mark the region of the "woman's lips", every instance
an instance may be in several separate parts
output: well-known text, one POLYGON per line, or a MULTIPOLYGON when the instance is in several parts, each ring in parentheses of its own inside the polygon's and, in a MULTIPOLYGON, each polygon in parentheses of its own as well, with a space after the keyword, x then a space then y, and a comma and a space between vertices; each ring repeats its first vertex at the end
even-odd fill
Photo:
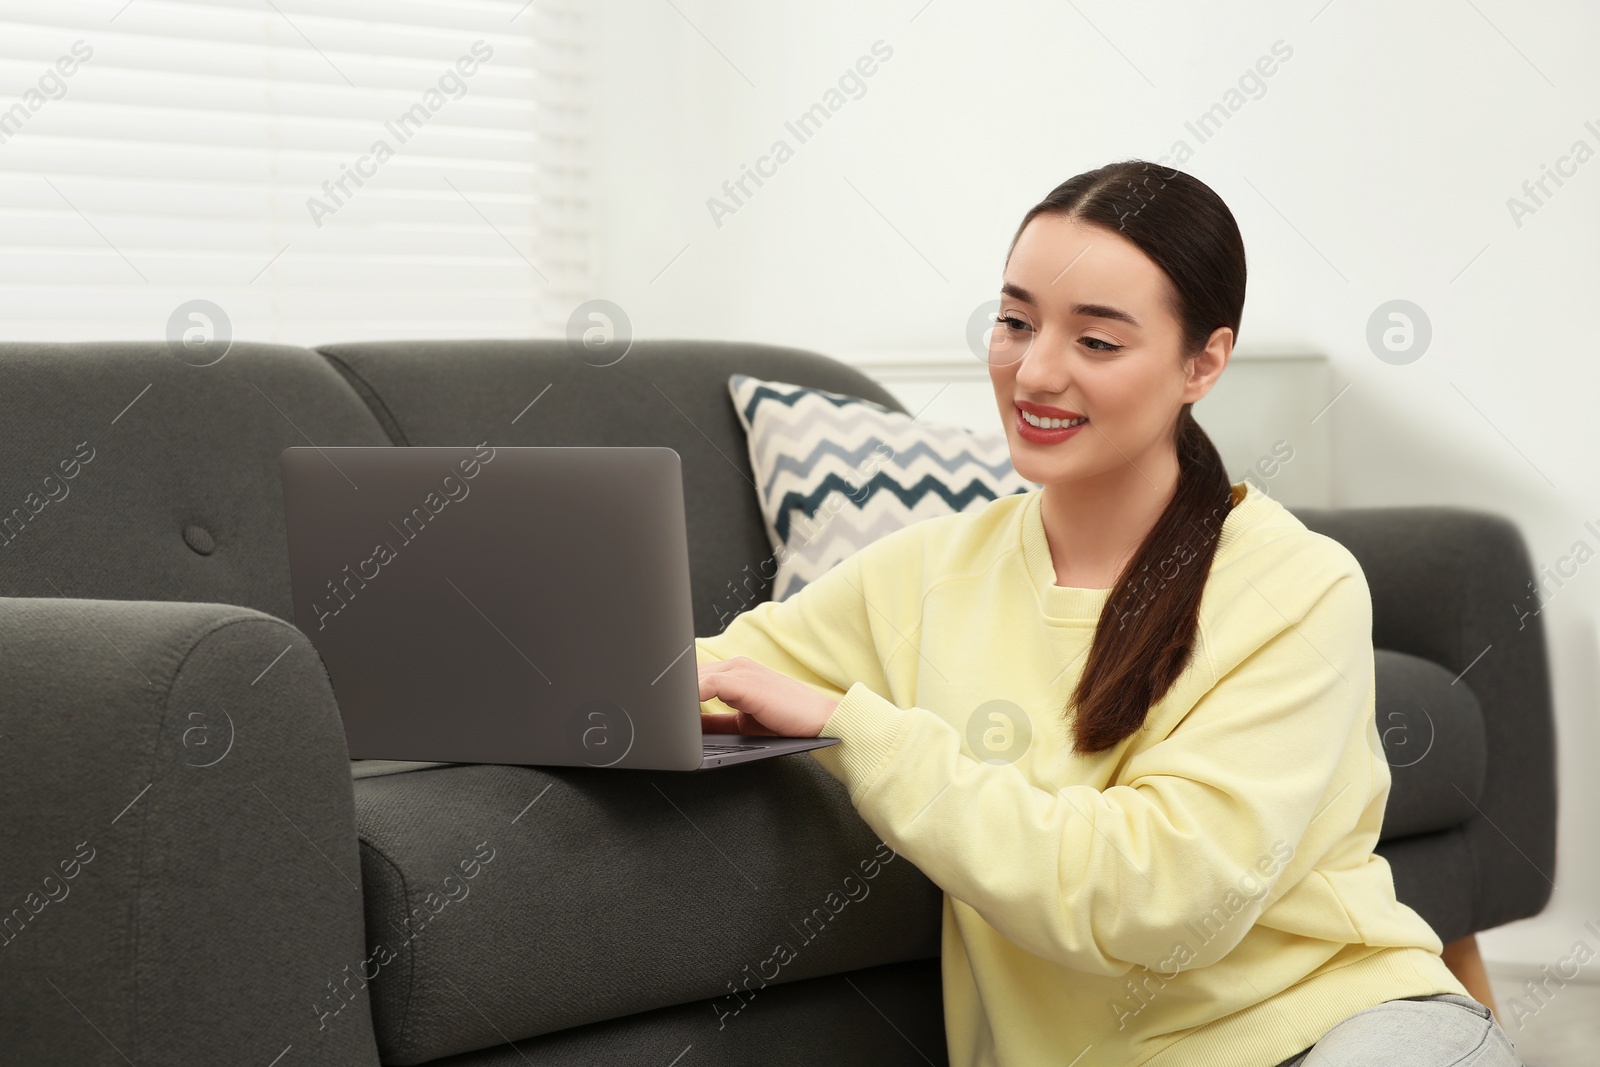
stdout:
POLYGON ((1046 444, 1053 444, 1065 441, 1075 435, 1087 424, 1087 420, 1075 426, 1068 428, 1046 429, 1034 426, 1026 421, 1021 408, 1017 408, 1015 420, 1018 433, 1023 439, 1033 443, 1046 444))

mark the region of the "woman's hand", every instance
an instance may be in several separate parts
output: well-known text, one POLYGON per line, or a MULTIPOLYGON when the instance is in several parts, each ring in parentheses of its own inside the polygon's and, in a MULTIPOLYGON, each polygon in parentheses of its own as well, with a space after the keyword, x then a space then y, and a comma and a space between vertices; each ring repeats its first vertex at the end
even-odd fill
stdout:
POLYGON ((732 733, 771 736, 816 737, 839 702, 809 686, 743 656, 725 660, 699 663, 699 699, 703 702, 716 698, 735 709, 735 713, 702 713, 702 728, 705 733, 732 733))

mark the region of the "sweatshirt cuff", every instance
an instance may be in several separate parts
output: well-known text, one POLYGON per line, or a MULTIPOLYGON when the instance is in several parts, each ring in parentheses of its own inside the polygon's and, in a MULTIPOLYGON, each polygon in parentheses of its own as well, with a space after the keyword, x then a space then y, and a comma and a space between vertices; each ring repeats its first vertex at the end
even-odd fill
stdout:
POLYGON ((845 785, 852 802, 858 804, 900 746, 912 713, 902 709, 857 681, 846 692, 817 735, 841 738, 840 744, 812 750, 809 754, 831 774, 845 785))

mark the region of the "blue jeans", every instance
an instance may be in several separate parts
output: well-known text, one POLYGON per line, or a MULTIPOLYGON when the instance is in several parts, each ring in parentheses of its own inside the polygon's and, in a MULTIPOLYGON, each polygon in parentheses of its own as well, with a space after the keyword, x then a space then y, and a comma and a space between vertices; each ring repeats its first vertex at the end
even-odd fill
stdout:
POLYGON ((1355 1013, 1335 1025, 1311 1047, 1277 1065, 1281 1067, 1381 1067, 1402 1062, 1411 1067, 1524 1067, 1512 1043, 1486 1006, 1469 997, 1448 993, 1419 997, 1398 998, 1355 1013))

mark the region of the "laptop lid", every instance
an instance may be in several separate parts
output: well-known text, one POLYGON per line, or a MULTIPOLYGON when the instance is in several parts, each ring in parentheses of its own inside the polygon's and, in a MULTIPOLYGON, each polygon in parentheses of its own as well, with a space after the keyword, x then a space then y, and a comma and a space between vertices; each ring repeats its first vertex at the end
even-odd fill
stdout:
POLYGON ((667 447, 507 447, 290 447, 280 454, 295 621, 321 654, 335 690, 352 758, 692 770, 702 765, 702 742, 680 457, 667 447))

